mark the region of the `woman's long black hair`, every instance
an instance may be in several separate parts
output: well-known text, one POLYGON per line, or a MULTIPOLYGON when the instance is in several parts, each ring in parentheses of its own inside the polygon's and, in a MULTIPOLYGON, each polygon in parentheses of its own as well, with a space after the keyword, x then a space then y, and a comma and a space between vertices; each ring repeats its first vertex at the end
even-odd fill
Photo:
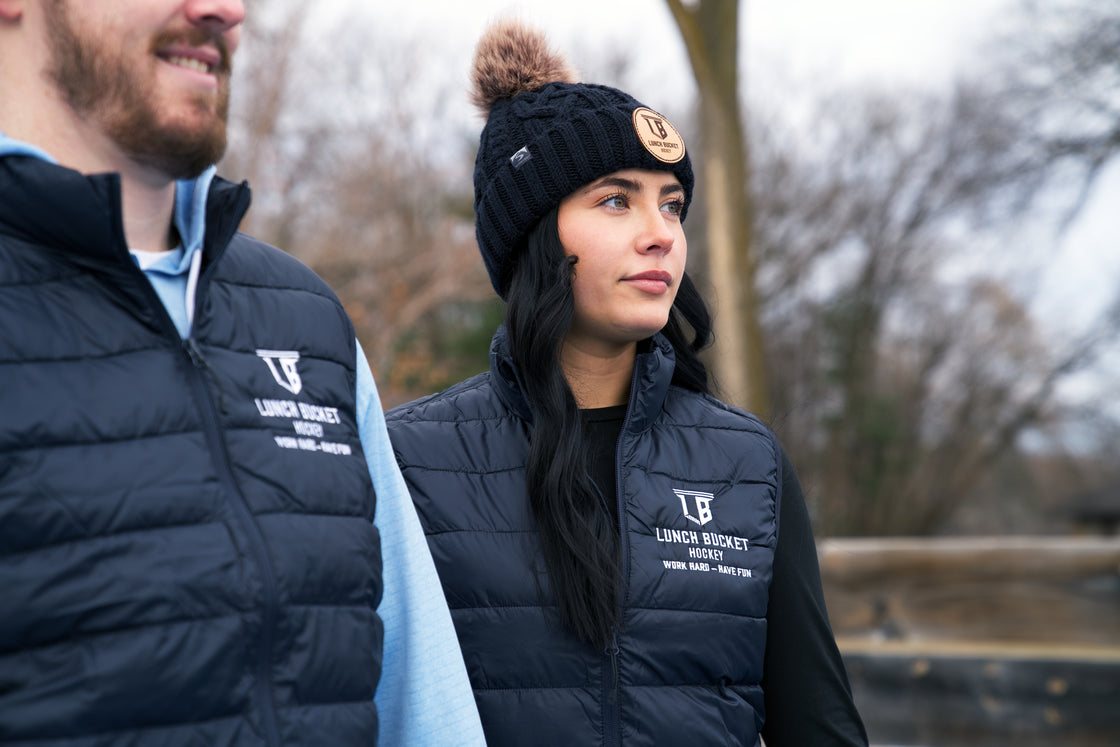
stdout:
MULTIPOLYGON (((615 507, 606 507, 589 476, 588 446, 577 402, 560 367, 560 348, 572 322, 574 310, 572 279, 577 258, 567 256, 559 238, 557 208, 538 221, 514 261, 508 285, 506 322, 512 354, 533 416, 527 470, 528 492, 543 551, 545 565, 562 624, 579 638, 596 645, 606 645, 619 622, 621 569, 618 548, 619 539, 612 516, 615 507)), ((677 354, 673 383, 694 391, 708 393, 708 373, 698 353, 710 343, 712 326, 707 306, 689 276, 684 275, 663 333, 677 354)))

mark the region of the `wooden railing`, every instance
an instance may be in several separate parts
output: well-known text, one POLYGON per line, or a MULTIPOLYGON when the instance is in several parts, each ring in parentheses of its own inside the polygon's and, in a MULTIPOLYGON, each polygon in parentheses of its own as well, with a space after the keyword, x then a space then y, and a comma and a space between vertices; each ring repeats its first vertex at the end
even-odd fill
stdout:
POLYGON ((1013 745, 1120 746, 1120 538, 986 537, 968 538, 822 540, 818 546, 830 618, 849 671, 858 704, 874 743, 936 747, 1013 745))

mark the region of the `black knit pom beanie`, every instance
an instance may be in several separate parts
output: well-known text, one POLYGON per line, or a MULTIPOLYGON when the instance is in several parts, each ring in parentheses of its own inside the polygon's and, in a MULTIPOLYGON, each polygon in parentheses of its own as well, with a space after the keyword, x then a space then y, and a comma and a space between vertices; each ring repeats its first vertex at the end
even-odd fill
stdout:
POLYGON ((570 193, 604 175, 628 168, 669 171, 679 179, 685 193, 682 221, 691 199, 695 179, 682 137, 666 119, 622 91, 607 86, 575 82, 575 74, 561 56, 550 51, 544 36, 514 21, 500 21, 483 34, 476 48, 472 74, 472 101, 487 115, 474 168, 476 236, 492 284, 500 296, 505 297, 512 257, 535 223, 570 193))

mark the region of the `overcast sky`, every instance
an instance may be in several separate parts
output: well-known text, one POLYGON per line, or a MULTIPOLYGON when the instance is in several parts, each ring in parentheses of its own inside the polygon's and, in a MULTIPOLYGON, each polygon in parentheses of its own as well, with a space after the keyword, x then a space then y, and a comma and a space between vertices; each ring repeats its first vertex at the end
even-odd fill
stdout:
MULTIPOLYGON (((947 79, 1012 0, 759 0, 742 0, 743 48, 749 55, 774 57, 801 70, 824 71, 835 77, 861 77, 888 80, 947 79)), ((467 55, 484 27, 495 18, 514 15, 545 29, 562 47, 574 40, 625 44, 643 59, 652 60, 663 50, 682 66, 688 65, 674 24, 664 0, 417 0, 364 0, 381 25, 408 30, 430 30, 467 55)))

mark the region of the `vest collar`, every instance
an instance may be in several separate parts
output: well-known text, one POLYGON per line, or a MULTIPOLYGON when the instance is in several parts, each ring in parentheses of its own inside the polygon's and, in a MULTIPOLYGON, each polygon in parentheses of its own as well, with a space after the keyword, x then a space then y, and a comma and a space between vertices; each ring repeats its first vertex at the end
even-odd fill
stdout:
MULTIPOLYGON (((675 354, 670 343, 659 333, 647 340, 640 342, 635 364, 627 416, 628 430, 641 431, 650 427, 660 412, 672 380, 675 363, 675 354)), ((490 348, 491 382, 498 396, 506 406, 524 420, 532 421, 531 411, 524 395, 524 387, 511 355, 507 328, 503 323, 493 337, 490 348)))
MULTIPOLYGON (((10 152, 0 160, 0 231, 67 255, 79 265, 95 267, 124 262, 130 263, 121 218, 120 180, 115 173, 85 175, 42 158, 34 153, 10 152)), ((249 205, 248 184, 233 185, 207 172, 206 183, 199 183, 199 194, 177 198, 176 218, 180 231, 194 246, 185 247, 191 251, 201 244, 207 253, 206 261, 213 261, 232 237, 249 205)))
POLYGON ((120 215, 120 183, 117 174, 85 175, 29 155, 10 155, 0 159, 0 230, 32 243, 69 255, 82 265, 100 265, 113 261, 119 262, 128 256, 120 215))

